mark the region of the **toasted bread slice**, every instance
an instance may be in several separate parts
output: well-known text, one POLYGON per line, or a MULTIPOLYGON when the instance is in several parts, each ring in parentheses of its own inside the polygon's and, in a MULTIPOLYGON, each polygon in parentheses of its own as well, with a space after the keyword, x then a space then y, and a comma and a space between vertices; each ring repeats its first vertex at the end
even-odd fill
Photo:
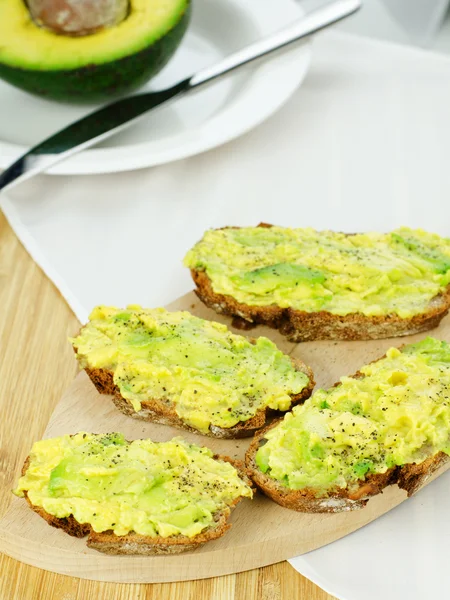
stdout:
POLYGON ((255 462, 255 455, 260 446, 265 444, 264 435, 280 421, 276 421, 256 435, 247 452, 246 459, 246 466, 253 481, 260 490, 274 501, 284 507, 301 512, 320 513, 333 513, 342 512, 364 508, 371 497, 382 492, 388 485, 396 484, 407 492, 409 497, 425 484, 434 472, 450 460, 447 454, 440 452, 419 464, 408 464, 401 467, 392 468, 383 474, 374 474, 359 482, 359 489, 350 494, 346 489, 336 489, 325 497, 316 498, 316 490, 309 488, 298 490, 290 490, 277 481, 261 472, 255 462))
MULTIPOLYGON (((118 388, 114 383, 113 372, 103 369, 95 369, 85 368, 86 372, 99 393, 111 395, 115 406, 123 413, 135 419, 158 423, 183 429, 195 433, 200 432, 186 423, 177 415, 174 405, 163 398, 157 399, 150 398, 143 401, 141 410, 135 411, 133 407, 120 393, 118 388)), ((238 439, 253 436, 257 431, 262 429, 272 417, 279 416, 280 412, 266 407, 258 410, 254 417, 229 428, 224 428, 211 424, 208 431, 201 434, 211 437, 226 439, 238 439)), ((298 359, 291 358, 295 369, 306 374, 308 378, 308 383, 300 393, 291 395, 291 407, 304 402, 311 394, 314 388, 315 382, 312 370, 298 359)))
MULTIPOLYGON (((417 491, 432 475, 435 471, 450 461, 450 457, 446 452, 436 451, 419 462, 393 466, 384 472, 376 473, 371 473, 355 482, 342 487, 335 486, 325 491, 316 489, 312 486, 306 486, 299 489, 292 489, 261 471, 256 462, 256 455, 259 449, 268 442, 267 433, 282 423, 283 419, 279 419, 268 426, 257 434, 248 449, 245 462, 250 476, 256 485, 263 493, 282 506, 301 512, 323 513, 335 513, 363 508, 371 497, 380 493, 389 485, 396 484, 407 492, 408 497, 417 491)), ((362 379, 366 376, 359 371, 350 378, 355 379, 362 379)), ((339 388, 342 384, 338 382, 332 388, 339 388)), ((314 395, 305 405, 305 407, 314 400, 314 395)), ((370 364, 374 364, 387 357, 385 356, 370 364)))
MULTIPOLYGON (((288 307, 281 307, 275 304, 262 306, 246 304, 237 300, 232 295, 216 292, 212 281, 204 269, 191 268, 191 274, 196 287, 195 292, 203 303, 218 313, 228 315, 234 318, 233 325, 245 329, 261 324, 277 329, 292 342, 319 340, 357 340, 378 339, 416 334, 437 327, 443 317, 447 314, 450 307, 450 285, 430 299, 429 303, 420 313, 404 318, 394 313, 372 316, 357 312, 342 315, 322 310, 314 312, 288 307)), ((261 224, 257 227, 271 228, 269 224, 261 224)))
POLYGON ((438 326, 443 317, 447 315, 450 305, 450 286, 442 293, 433 298, 424 312, 411 318, 402 318, 394 314, 383 316, 368 316, 358 313, 342 316, 323 311, 315 313, 280 307, 274 305, 263 307, 246 305, 238 302, 232 297, 214 292, 210 279, 204 271, 191 270, 192 277, 197 287, 194 291, 204 304, 218 313, 233 317, 233 325, 248 330, 249 326, 261 324, 279 330, 290 341, 294 343, 317 340, 338 340, 345 341, 378 339, 411 335, 430 330, 438 326))
MULTIPOLYGON (((166 390, 169 386, 161 387, 161 397, 154 397, 150 394, 140 395, 138 405, 126 398, 115 377, 114 369, 91 365, 89 359, 89 351, 93 347, 86 343, 81 347, 80 340, 84 329, 73 342, 75 351, 84 369, 99 392, 105 394, 111 395, 114 403, 121 412, 133 418, 173 426, 212 437, 228 439, 249 437, 266 425, 270 416, 278 416, 298 404, 305 401, 311 394, 315 384, 312 370, 299 360, 287 357, 280 352, 273 343, 264 338, 260 338, 269 348, 271 360, 283 360, 290 374, 291 380, 280 380, 276 383, 278 395, 283 389, 283 403, 281 411, 276 409, 280 404, 270 409, 267 403, 252 404, 252 409, 240 415, 240 419, 234 417, 229 427, 212 419, 207 427, 196 427, 195 414, 190 421, 177 410, 176 393, 171 398, 166 390), (294 382, 295 386, 294 391, 288 385, 289 381, 294 382)), ((262 375, 254 366, 250 368, 241 355, 233 354, 234 361, 229 374, 244 370, 253 379, 255 386, 247 387, 247 392, 238 386, 234 397, 221 393, 221 401, 229 415, 233 415, 244 407, 245 400, 248 395, 248 389, 255 390, 260 386, 260 398, 271 396, 270 379, 266 379, 266 370, 262 375), (234 404, 236 397, 240 400, 238 407, 234 404)), ((202 376, 204 349, 199 356, 190 346, 186 351, 197 357, 194 364, 195 374, 184 385, 184 394, 188 385, 195 388, 195 403, 192 410, 199 413, 203 402, 208 401, 209 388, 204 393, 199 385, 195 385, 191 382, 202 376)), ((256 346, 255 351, 260 352, 263 358, 265 350, 258 347, 258 341, 231 334, 224 326, 189 316, 200 327, 220 327, 232 344, 241 344, 247 347, 256 346)), ((166 361, 163 376, 167 376, 167 372, 177 369, 179 362, 170 363, 166 361)), ((145 361, 153 370, 153 365, 158 359, 150 352, 145 361)), ((272 363, 263 364, 264 369, 278 373, 272 363)), ((169 313, 165 311, 163 315, 166 319, 171 315, 184 315, 189 313, 169 313)), ((226 369, 222 362, 219 369, 226 369)), ((107 311, 118 309, 103 309, 107 311)), ((196 335, 197 340, 202 336, 196 335)), ((157 376, 151 375, 155 380, 157 376)))
MULTIPOLYGON (((229 518, 234 507, 242 500, 243 496, 237 498, 227 506, 213 515, 214 521, 208 528, 193 537, 182 535, 174 535, 167 537, 158 536, 152 537, 130 532, 126 535, 117 536, 112 530, 100 532, 95 532, 89 523, 79 523, 73 515, 63 518, 59 518, 49 513, 43 508, 32 504, 26 491, 23 492, 24 496, 29 506, 51 526, 62 530, 74 537, 83 538, 87 536, 87 546, 110 555, 164 555, 180 553, 194 550, 208 542, 217 539, 226 533, 231 526, 229 518)), ((237 471, 240 478, 253 489, 253 483, 249 478, 243 463, 225 456, 214 455, 214 460, 230 463, 237 471)), ((30 456, 28 456, 22 468, 22 477, 26 474, 30 464, 30 456)))

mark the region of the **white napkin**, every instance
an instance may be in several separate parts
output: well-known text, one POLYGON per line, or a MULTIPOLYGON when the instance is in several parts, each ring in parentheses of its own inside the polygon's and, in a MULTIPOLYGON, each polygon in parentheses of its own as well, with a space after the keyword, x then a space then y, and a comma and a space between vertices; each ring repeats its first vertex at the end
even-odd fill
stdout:
POLYGON ((294 568, 334 596, 343 600, 427 600, 448 598, 450 583, 450 575, 448 567, 448 542, 450 530, 448 491, 450 483, 450 472, 447 472, 406 502, 370 524, 332 544, 289 561, 294 568))
MULTIPOLYGON (((2 201, 3 211, 29 252, 58 287, 80 320, 85 321, 92 306, 101 303, 123 306, 131 302, 149 306, 163 305, 193 288, 188 271, 181 264, 183 256, 207 228, 228 225, 250 225, 263 221, 281 225, 308 226, 345 231, 388 230, 403 224, 450 235, 450 59, 438 55, 348 35, 332 33, 323 35, 315 43, 313 65, 306 81, 284 108, 261 126, 238 140, 208 153, 157 168, 115 175, 75 177, 38 177, 22 185, 2 201)), ((370 539, 375 527, 368 528, 364 546, 369 561, 367 575, 373 592, 383 575, 370 576, 378 563, 370 539)), ((329 561, 325 561, 316 581, 338 595, 329 561)), ((450 584, 448 570, 435 575, 436 585, 444 586, 432 596, 443 598, 450 584)), ((373 598, 354 588, 345 592, 347 600, 373 598)), ((308 573, 308 554, 296 566, 308 573)), ((403 596, 417 600, 414 586, 403 596)), ((437 550, 430 542, 426 549, 432 557, 437 550)), ((439 494, 438 502, 448 503, 448 494, 439 494)), ((407 510, 414 505, 411 501, 398 510, 407 510)), ((314 552, 314 558, 329 551, 325 549, 314 552)), ((377 597, 392 599, 385 590, 377 597)), ((414 525, 416 512, 412 512, 410 526, 414 525)), ((421 564, 411 564, 411 570, 420 569, 421 564)), ((439 525, 429 520, 430 529, 439 525)), ((339 542, 332 546, 339 554, 339 542)), ((394 563, 390 575, 396 576, 394 563)), ((427 545, 432 536, 422 539, 427 545)))

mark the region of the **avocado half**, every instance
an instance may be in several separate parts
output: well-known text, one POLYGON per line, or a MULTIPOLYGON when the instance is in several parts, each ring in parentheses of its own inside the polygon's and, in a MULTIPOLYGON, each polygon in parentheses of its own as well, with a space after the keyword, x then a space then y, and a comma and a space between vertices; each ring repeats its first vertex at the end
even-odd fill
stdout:
POLYGON ((129 14, 120 24, 83 37, 74 37, 56 34, 35 24, 31 17, 24 0, 0 0, 0 77, 11 84, 34 94, 51 99, 73 102, 88 102, 103 101, 137 88, 159 72, 167 63, 179 45, 187 28, 191 10, 191 0, 130 0, 129 14))

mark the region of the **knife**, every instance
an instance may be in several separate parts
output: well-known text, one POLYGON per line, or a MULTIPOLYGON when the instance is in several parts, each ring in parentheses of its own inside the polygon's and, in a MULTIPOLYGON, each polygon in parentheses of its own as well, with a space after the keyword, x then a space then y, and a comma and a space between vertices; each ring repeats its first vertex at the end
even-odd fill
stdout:
POLYGON ((33 147, 6 169, 0 176, 0 191, 5 190, 96 144, 127 127, 149 111, 173 99, 187 94, 192 91, 205 86, 240 67, 294 44, 304 38, 341 20, 357 11, 361 5, 361 0, 338 0, 314 11, 285 28, 248 46, 167 89, 129 96, 109 104, 95 111, 75 122, 33 147))

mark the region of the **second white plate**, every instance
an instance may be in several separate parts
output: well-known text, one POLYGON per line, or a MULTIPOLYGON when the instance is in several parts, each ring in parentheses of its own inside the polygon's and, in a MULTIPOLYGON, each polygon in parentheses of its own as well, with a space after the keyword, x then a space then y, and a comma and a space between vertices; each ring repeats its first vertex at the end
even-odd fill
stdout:
MULTIPOLYGON (((85 151, 52 168, 49 172, 53 174, 82 174, 116 172, 156 165, 187 157, 210 149, 231 140, 253 128, 273 113, 289 98, 305 77, 310 61, 310 49, 308 43, 287 54, 240 73, 148 115, 123 133, 116 135, 94 149, 85 151)), ((189 31, 175 57, 163 71, 147 85, 145 89, 158 89, 166 87, 265 35, 283 27, 301 16, 302 12, 294 0, 194 0, 193 16, 189 31)), ((0 121, 0 168, 4 168, 31 146, 91 111, 94 107, 64 105, 28 95, 0 81, 0 113, 9 117, 0 121)))

